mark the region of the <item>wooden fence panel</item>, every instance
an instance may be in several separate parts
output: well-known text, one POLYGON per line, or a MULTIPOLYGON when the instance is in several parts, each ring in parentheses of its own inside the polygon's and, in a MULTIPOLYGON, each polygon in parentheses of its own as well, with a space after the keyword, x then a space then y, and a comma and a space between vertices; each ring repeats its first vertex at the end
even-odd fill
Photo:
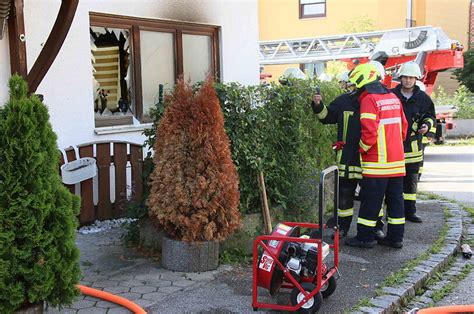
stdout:
POLYGON ((131 168, 132 176, 131 174, 132 182, 132 199, 138 200, 142 198, 143 194, 143 181, 142 177, 143 163, 143 156, 142 147, 138 145, 134 145, 130 144, 130 158, 131 168))
MULTIPOLYGON (((99 142, 90 143, 78 146, 78 156, 76 156, 76 150, 72 147, 65 149, 66 156, 68 162, 84 157, 91 157, 96 159, 98 171, 97 186, 98 202, 96 206, 94 203, 94 183, 93 178, 84 181, 80 183, 81 191, 81 210, 79 218, 81 224, 88 224, 93 222, 97 219, 101 220, 114 218, 123 216, 126 214, 124 205, 127 201, 127 181, 131 181, 131 185, 132 198, 136 200, 141 198, 143 194, 143 181, 142 177, 143 157, 142 146, 135 144, 124 142, 99 142), (115 170, 115 182, 111 182, 110 170, 113 163, 115 170), (111 202, 111 198, 110 189, 112 185, 115 188, 114 203, 111 202), (127 162, 130 161, 131 178, 127 179, 127 162), (111 143, 113 146, 113 156, 111 156, 111 143), (129 155, 127 153, 129 146, 129 155)), ((66 185, 73 194, 75 191, 75 185, 66 185)), ((66 161, 61 156, 61 166, 66 161)))
POLYGON ((97 218, 101 220, 106 219, 110 219, 112 216, 111 204, 110 199, 110 167, 111 163, 110 148, 110 143, 99 143, 96 147, 98 173, 98 177, 99 189, 98 191, 99 199, 97 207, 97 218))
MULTIPOLYGON (((93 200, 93 178, 80 182, 81 190, 81 210, 79 219, 81 224, 93 222, 96 219, 95 208, 93 200)), ((93 157, 93 145, 84 146, 79 148, 79 157, 93 157)))
POLYGON ((115 166, 115 197, 113 217, 120 217, 127 213, 123 205, 127 199, 127 184, 126 169, 128 156, 127 155, 127 143, 114 143, 114 155, 113 162, 115 166))

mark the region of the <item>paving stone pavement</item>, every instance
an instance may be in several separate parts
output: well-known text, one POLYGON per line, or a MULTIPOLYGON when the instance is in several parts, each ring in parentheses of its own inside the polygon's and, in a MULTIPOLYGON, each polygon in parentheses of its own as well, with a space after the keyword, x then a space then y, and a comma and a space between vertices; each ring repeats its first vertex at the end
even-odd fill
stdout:
MULTIPOLYGON (((129 299, 152 313, 217 313, 221 310, 230 310, 234 313, 244 313, 251 312, 248 281, 251 280, 251 274, 243 273, 243 277, 238 277, 232 266, 221 266, 215 271, 199 273, 186 273, 169 271, 162 268, 159 260, 141 255, 123 245, 121 238, 125 231, 119 228, 105 231, 96 234, 78 235, 77 242, 81 252, 81 266, 83 274, 81 284, 109 292, 129 299)), ((400 303, 403 298, 414 296, 415 292, 429 277, 433 272, 437 271, 458 248, 462 232, 462 221, 461 212, 458 205, 449 202, 429 201, 420 201, 420 207, 428 208, 437 204, 438 208, 447 208, 450 214, 447 222, 448 228, 445 245, 440 252, 435 253, 409 273, 404 283, 398 286, 384 289, 383 294, 370 299, 371 306, 358 309, 360 312, 391 313, 400 303)), ((86 296, 80 296, 73 305, 60 310, 49 308, 46 313, 131 313, 125 309, 105 301, 86 296)), ((393 258, 397 255, 406 254, 419 244, 413 240, 407 242, 403 250, 395 251, 379 248, 374 250, 380 254, 379 259, 386 255, 393 258)), ((326 309, 335 307, 334 302, 340 303, 337 297, 325 301, 326 309)), ((341 287, 340 294, 353 293, 355 288, 345 288, 341 287)), ((358 285, 372 291, 378 286, 358 285)), ((366 254, 355 249, 354 254, 366 254)), ((380 265, 382 269, 388 265, 380 265)))
MULTIPOLYGON (((122 239, 125 231, 122 227, 88 235, 78 234, 76 242, 81 252, 80 260, 82 273, 80 284, 114 294, 130 300, 144 308, 148 308, 156 304, 169 295, 183 290, 190 289, 215 279, 216 274, 232 269, 224 264, 214 271, 198 273, 173 272, 162 268, 160 261, 140 255, 124 245, 122 239)), ((48 307, 46 313, 132 313, 118 305, 88 296, 81 295, 71 306, 59 309, 48 307)))

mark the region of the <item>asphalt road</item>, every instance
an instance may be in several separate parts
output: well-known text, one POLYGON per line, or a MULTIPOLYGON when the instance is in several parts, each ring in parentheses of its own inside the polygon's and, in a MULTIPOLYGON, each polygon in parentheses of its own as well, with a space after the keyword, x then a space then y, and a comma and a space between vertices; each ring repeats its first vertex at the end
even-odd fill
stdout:
POLYGON ((474 208, 474 146, 467 146, 429 145, 425 151, 425 162, 424 169, 419 186, 419 190, 435 193, 454 200, 474 208))
MULTIPOLYGON (((419 190, 428 191, 453 199, 474 209, 474 146, 445 146, 428 146, 425 152, 425 158, 426 162, 422 179, 419 185, 419 190)), ((462 281, 457 286, 454 291, 437 304, 437 306, 467 304, 474 304, 474 272, 472 272, 462 281)))

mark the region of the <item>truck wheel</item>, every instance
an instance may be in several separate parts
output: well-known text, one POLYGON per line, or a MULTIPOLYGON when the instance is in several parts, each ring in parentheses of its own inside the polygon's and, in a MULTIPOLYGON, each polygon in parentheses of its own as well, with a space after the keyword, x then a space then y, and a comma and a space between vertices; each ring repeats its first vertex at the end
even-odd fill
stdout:
MULTIPOLYGON (((323 300, 321 292, 317 292, 314 297, 309 300, 304 304, 303 304, 301 308, 297 310, 299 314, 300 313, 308 314, 317 312, 321 306, 323 300)), ((296 305, 304 299, 304 295, 299 289, 295 288, 291 291, 290 300, 292 305, 296 305)), ((308 292, 312 292, 316 287, 313 283, 304 282, 300 284, 304 290, 308 292)))
POLYGON ((323 298, 326 298, 333 294, 336 289, 337 285, 337 282, 334 276, 331 276, 324 286, 322 286, 320 290, 321 293, 323 298))

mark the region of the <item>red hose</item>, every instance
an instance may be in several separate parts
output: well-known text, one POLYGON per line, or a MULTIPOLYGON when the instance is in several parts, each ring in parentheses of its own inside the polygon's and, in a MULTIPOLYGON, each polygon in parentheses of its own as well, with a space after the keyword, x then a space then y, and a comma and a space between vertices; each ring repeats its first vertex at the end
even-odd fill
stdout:
POLYGON ((76 285, 80 290, 82 294, 105 300, 122 306, 128 309, 136 314, 146 314, 146 311, 136 304, 125 298, 103 291, 84 286, 80 285, 76 285))
POLYGON ((420 310, 416 313, 423 314, 433 314, 438 313, 436 314, 445 313, 474 313, 474 304, 470 304, 472 305, 462 305, 446 306, 438 307, 423 309, 420 310))

